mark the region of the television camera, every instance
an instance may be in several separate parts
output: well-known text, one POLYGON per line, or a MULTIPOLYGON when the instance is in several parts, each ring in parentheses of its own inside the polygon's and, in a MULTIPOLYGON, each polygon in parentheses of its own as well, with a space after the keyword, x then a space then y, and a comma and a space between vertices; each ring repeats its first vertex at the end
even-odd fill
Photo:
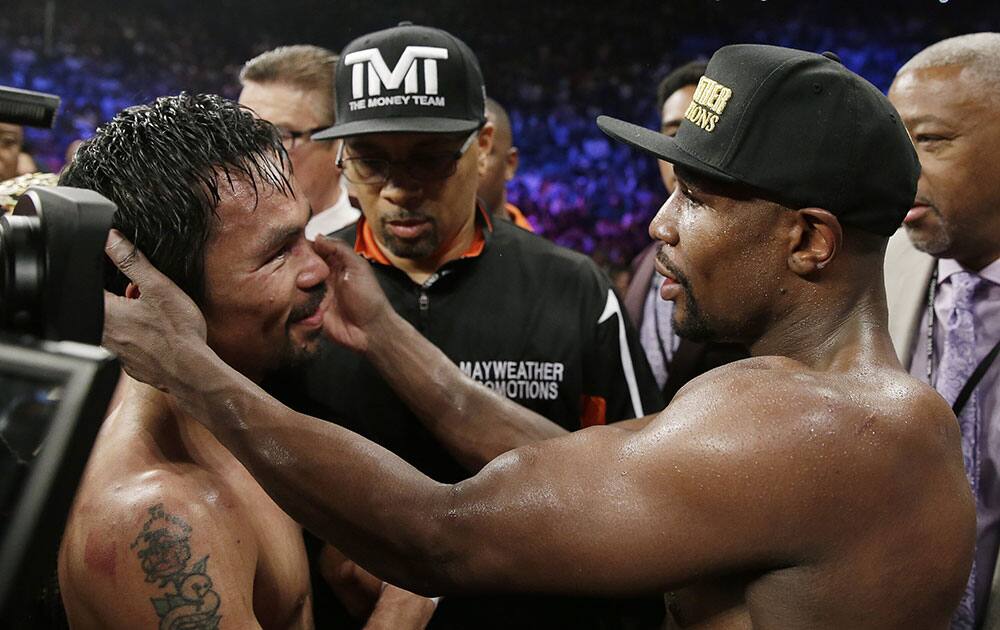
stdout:
MULTIPOLYGON (((55 186, 30 188, 18 201, 11 215, 0 215, 0 626, 7 628, 43 628, 46 591, 51 598, 59 542, 76 489, 119 375, 117 360, 99 346, 103 324, 103 247, 116 206, 94 191, 55 186)), ((56 96, 0 86, 0 122, 51 128, 60 99, 56 96)))

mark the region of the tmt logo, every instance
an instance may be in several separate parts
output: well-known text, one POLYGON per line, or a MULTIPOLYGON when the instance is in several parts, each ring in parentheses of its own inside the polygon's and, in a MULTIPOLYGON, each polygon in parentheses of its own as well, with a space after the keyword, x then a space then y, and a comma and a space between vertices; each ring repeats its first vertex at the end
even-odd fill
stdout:
POLYGON ((359 99, 364 97, 364 69, 367 65, 368 87, 367 96, 372 97, 381 95, 383 85, 386 90, 396 90, 403 83, 405 94, 416 94, 418 90, 417 60, 423 59, 424 95, 434 95, 438 94, 438 83, 437 60, 448 58, 448 50, 444 48, 425 46, 407 46, 394 68, 390 71, 379 50, 375 48, 348 53, 344 59, 345 65, 352 66, 352 98, 359 99))

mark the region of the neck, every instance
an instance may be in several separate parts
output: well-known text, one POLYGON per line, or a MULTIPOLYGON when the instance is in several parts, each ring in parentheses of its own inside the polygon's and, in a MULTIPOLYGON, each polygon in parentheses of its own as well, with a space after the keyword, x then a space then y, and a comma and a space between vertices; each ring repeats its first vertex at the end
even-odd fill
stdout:
POLYGON ((205 468, 220 470, 237 461, 214 436, 195 419, 181 411, 170 395, 123 375, 129 380, 126 386, 125 399, 131 410, 126 417, 135 422, 138 429, 148 436, 152 446, 162 460, 174 462, 190 462, 205 468))
POLYGON ((494 206, 490 210, 491 217, 503 220, 509 221, 511 220, 506 211, 507 198, 505 193, 494 206))
POLYGON ((865 357, 895 360, 895 355, 888 332, 885 296, 883 287, 872 282, 861 291, 822 290, 819 284, 807 284, 796 300, 765 333, 749 345, 751 354, 755 356, 776 355, 788 357, 817 370, 845 369, 865 357))

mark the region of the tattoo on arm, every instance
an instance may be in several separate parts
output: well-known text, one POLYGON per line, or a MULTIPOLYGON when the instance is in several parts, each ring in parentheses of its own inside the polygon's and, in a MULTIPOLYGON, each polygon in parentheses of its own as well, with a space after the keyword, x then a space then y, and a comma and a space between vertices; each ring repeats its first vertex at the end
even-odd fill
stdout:
POLYGON ((221 602, 217 593, 212 589, 213 583, 207 572, 208 554, 192 565, 187 565, 192 556, 189 540, 192 529, 182 518, 164 512, 163 504, 156 504, 148 509, 149 517, 130 548, 137 551, 147 584, 156 582, 161 589, 167 589, 163 596, 150 599, 160 620, 159 630, 212 630, 217 628, 221 618, 217 613, 221 602))

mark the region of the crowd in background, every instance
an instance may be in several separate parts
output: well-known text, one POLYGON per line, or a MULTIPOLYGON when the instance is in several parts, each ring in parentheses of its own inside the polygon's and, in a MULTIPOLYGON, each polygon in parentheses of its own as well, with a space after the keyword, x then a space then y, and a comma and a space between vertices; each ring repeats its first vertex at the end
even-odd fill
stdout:
POLYGON ((26 147, 42 170, 57 171, 64 164, 66 149, 74 139, 90 137, 94 129, 124 107, 182 91, 215 92, 233 98, 238 94, 237 72, 245 59, 280 44, 313 43, 337 50, 358 34, 406 20, 445 28, 465 40, 479 56, 490 94, 510 110, 515 144, 520 148, 520 171, 509 187, 509 201, 520 207, 538 231, 559 244, 588 253, 609 267, 625 265, 647 243, 646 226, 665 196, 654 162, 606 139, 593 122, 600 112, 658 127, 655 96, 657 82, 677 63, 709 55, 721 45, 740 42, 764 43, 837 53, 845 64, 885 91, 898 67, 915 52, 950 33, 996 29, 995 19, 986 8, 939 2, 754 3, 692 2, 557 3, 517 2, 477 7, 451 0, 417 7, 401 3, 326 3, 291 0, 282 3, 210 2, 151 0, 142 3, 18 1, 0 11, 0 84, 60 94, 63 105, 54 130, 26 130, 26 147))

